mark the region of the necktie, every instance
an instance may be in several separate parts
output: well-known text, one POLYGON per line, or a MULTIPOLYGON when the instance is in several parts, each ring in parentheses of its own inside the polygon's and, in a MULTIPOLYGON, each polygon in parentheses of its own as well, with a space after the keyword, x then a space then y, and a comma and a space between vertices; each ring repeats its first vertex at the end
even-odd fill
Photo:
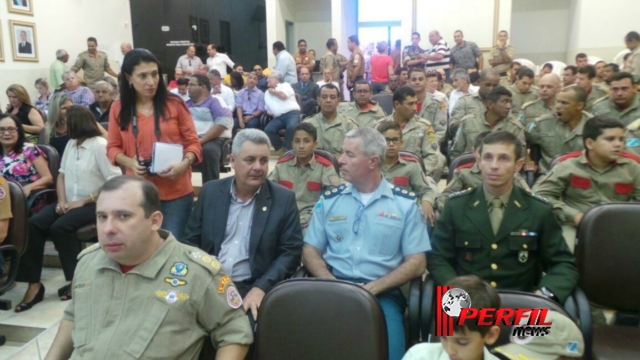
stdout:
POLYGON ((497 234, 499 228, 503 217, 503 210, 504 205, 501 199, 496 197, 496 198, 492 199, 491 202, 492 207, 489 214, 491 224, 494 235, 497 234))
POLYGON ((306 86, 305 82, 304 84, 303 82, 301 87, 303 91, 304 91, 304 90, 306 86))

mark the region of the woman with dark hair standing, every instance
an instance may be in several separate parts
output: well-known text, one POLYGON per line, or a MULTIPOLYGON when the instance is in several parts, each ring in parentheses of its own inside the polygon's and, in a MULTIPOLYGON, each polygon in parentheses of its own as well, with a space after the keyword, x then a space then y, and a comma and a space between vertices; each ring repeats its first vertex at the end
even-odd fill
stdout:
MULTIPOLYGON (((99 188, 110 178, 121 174, 121 170, 111 164, 106 156, 107 141, 103 136, 91 112, 85 107, 74 105, 67 112, 67 127, 69 138, 61 163, 60 171, 57 180, 57 203, 48 205, 28 220, 28 245, 20 262, 17 280, 29 283, 22 303, 15 308, 16 312, 26 311, 42 300, 45 290, 40 281, 43 263, 44 246, 47 239, 51 239, 57 250, 66 280, 70 282, 74 273, 80 248, 75 235, 77 230, 86 225, 96 222, 96 200, 99 188)), ((58 294, 62 300, 70 300, 72 288, 68 285, 59 289, 58 294)))
POLYGON ((109 120, 107 153, 110 160, 115 164, 125 167, 127 174, 144 177, 156 185, 159 190, 164 218, 162 228, 171 231, 176 238, 180 239, 192 210, 194 197, 191 181, 191 164, 201 161, 201 147, 190 112, 181 98, 169 93, 163 79, 161 67, 153 54, 145 49, 133 49, 125 55, 119 80, 120 88, 120 99, 112 104, 109 120), (181 161, 173 164, 155 174, 149 173, 154 145, 157 142, 183 145, 183 157, 181 161))

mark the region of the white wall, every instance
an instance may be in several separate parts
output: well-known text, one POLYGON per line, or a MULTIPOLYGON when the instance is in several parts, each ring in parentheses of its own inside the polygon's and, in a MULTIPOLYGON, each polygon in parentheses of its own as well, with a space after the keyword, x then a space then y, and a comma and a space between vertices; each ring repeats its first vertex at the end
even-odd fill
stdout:
POLYGON ((55 52, 59 49, 65 49, 71 55, 66 67, 70 68, 79 53, 86 50, 86 39, 91 36, 95 37, 98 41, 98 49, 107 53, 111 64, 115 72, 119 73, 117 61, 120 57, 120 44, 124 41, 132 41, 131 21, 129 0, 112 0, 99 2, 95 0, 42 0, 34 2, 34 16, 30 16, 8 13, 5 0, 0 5, 0 14, 5 58, 5 62, 0 62, 0 102, 3 108, 8 103, 4 91, 10 84, 17 83, 25 86, 32 96, 37 96, 33 85, 35 80, 40 77, 49 77, 49 65, 55 60, 55 52), (13 62, 8 20, 17 20, 36 24, 39 62, 13 62))

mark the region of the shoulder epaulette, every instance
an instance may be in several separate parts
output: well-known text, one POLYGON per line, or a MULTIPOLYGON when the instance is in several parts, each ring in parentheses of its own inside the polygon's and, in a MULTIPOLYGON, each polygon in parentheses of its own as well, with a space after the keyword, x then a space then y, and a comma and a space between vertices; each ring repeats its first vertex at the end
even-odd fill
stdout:
POLYGON ((521 110, 523 110, 534 103, 540 99, 535 99, 537 100, 530 101, 525 103, 521 106, 521 110))
POLYGON ((476 117, 478 115, 471 113, 468 114, 462 117, 460 121, 462 122, 468 119, 471 119, 476 117))
POLYGON ((210 255, 205 252, 195 249, 195 251, 189 250, 185 251, 187 256, 192 262, 196 263, 209 271, 212 275, 216 275, 220 270, 222 266, 220 262, 216 256, 210 255))
POLYGON ((526 194, 530 196, 530 197, 542 202, 546 204, 548 204, 549 203, 547 199, 539 195, 529 191, 525 191, 526 194))
POLYGON ((329 199, 334 197, 340 194, 346 189, 346 185, 343 184, 329 188, 322 194, 325 199, 329 199))
POLYGON ((316 154, 315 156, 315 160, 319 163, 327 167, 329 167, 333 166, 333 164, 330 160, 325 158, 321 156, 316 154))
POLYGON ((93 252, 101 248, 99 243, 96 243, 86 248, 81 252, 80 253, 77 258, 79 260, 84 256, 89 253, 93 252))
POLYGON ((406 190, 396 186, 395 187, 394 185, 393 190, 394 195, 400 196, 406 198, 413 200, 417 199, 417 195, 415 192, 406 190))
POLYGON ((416 162, 417 164, 418 160, 411 156, 403 155, 400 156, 403 160, 411 162, 416 162))
POLYGON ((564 161, 568 159, 575 158, 579 157, 582 153, 582 151, 574 151, 561 156, 561 157, 558 158, 558 162, 560 162, 564 161))
POLYGON ((597 104, 607 100, 610 99, 610 96, 605 96, 600 98, 596 100, 595 100, 592 106, 598 105, 597 104))
POLYGON ((631 131, 635 131, 639 129, 640 129, 640 119, 637 119, 631 123, 627 126, 627 129, 631 131))
POLYGON ((475 165, 475 161, 473 162, 469 162, 471 163, 464 164, 456 168, 455 170, 459 170, 473 167, 475 165))
POLYGON ((295 158, 295 155, 290 155, 281 158, 276 162, 278 163, 282 163, 287 162, 295 158))
POLYGON ((545 113, 547 114, 540 115, 533 119, 533 122, 539 122, 543 121, 552 120, 557 121, 557 115, 556 115, 552 113, 545 113))
POLYGON ((634 160, 639 163, 640 163, 640 156, 630 153, 626 152, 622 152, 622 157, 628 158, 634 160))
POLYGON ((450 194, 448 198, 450 199, 452 198, 461 196, 471 194, 472 189, 471 187, 451 194, 450 194))

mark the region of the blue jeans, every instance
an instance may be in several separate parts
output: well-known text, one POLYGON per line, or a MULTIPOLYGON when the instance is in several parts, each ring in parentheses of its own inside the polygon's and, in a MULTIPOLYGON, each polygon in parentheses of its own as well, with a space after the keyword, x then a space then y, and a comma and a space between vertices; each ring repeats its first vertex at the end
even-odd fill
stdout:
MULTIPOLYGON (((406 343, 404 323, 404 315, 407 304, 406 299, 399 288, 396 288, 376 296, 384 314, 387 328, 389 357, 389 360, 401 360, 404 356, 406 352, 406 343)), ((343 280, 358 283, 367 283, 368 281, 361 279, 340 279, 343 280)))
POLYGON ((272 119, 266 126, 264 130, 268 136, 275 150, 279 150, 283 148, 288 151, 292 149, 291 145, 293 134, 293 128, 300 123, 300 111, 296 111, 294 110, 281 115, 272 119), (279 130, 284 128, 286 128, 286 132, 284 142, 280 139, 279 130))
MULTIPOLYGON (((255 117, 245 124, 245 128, 252 128, 259 129, 260 125, 260 117, 255 117)), ((238 131, 242 129, 239 124, 239 119, 236 117, 234 117, 234 131, 238 131)))
POLYGON ((194 201, 194 197, 193 192, 189 194, 176 199, 165 201, 161 201, 161 210, 163 214, 163 220, 162 229, 170 231, 176 239, 181 240, 187 223, 192 212, 194 201))

